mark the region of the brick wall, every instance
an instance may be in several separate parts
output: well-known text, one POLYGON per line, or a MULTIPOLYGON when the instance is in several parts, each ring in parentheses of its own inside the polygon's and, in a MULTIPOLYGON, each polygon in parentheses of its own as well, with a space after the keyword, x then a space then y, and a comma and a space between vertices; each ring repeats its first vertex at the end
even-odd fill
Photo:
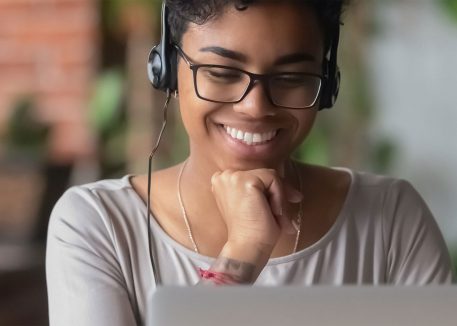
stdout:
POLYGON ((5 131, 5 123, 16 101, 23 95, 33 95, 35 99, 37 117, 44 122, 52 124, 49 152, 53 161, 71 161, 88 154, 92 151, 93 145, 87 125, 86 118, 88 100, 97 62, 98 49, 97 44, 98 17, 96 0, 0 0, 0 137, 5 131))

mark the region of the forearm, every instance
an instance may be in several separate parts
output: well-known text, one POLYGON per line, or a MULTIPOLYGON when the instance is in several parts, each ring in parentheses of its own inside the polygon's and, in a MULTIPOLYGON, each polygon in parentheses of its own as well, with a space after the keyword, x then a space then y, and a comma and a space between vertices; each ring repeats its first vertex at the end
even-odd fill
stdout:
MULTIPOLYGON (((231 243, 227 243, 223 248, 219 256, 209 269, 211 272, 220 273, 227 276, 231 284, 250 284, 254 283, 266 264, 271 254, 272 248, 265 246, 250 246, 231 243)), ((216 280, 212 278, 202 278, 199 284, 218 284, 216 280)))

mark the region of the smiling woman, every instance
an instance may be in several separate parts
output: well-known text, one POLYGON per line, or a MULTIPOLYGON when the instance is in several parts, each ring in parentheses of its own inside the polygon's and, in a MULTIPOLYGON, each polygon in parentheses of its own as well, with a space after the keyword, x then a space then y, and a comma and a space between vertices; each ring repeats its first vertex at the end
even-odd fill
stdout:
POLYGON ((59 201, 52 214, 48 235, 47 274, 51 324, 130 325, 143 323, 147 296, 156 285, 235 284, 273 285, 356 284, 422 284, 451 282, 452 275, 448 253, 433 217, 420 196, 408 182, 342 168, 321 167, 291 160, 290 155, 307 137, 320 109, 332 107, 338 93, 339 73, 336 62, 342 1, 334 0, 285 1, 169 0, 163 10, 163 37, 160 45, 151 51, 148 73, 154 86, 170 94, 176 92, 183 122, 189 138, 190 156, 183 162, 150 175, 130 175, 118 180, 107 180, 72 188, 59 201), (153 247, 153 264, 147 259, 153 247), (148 191, 149 181, 154 186, 148 191))

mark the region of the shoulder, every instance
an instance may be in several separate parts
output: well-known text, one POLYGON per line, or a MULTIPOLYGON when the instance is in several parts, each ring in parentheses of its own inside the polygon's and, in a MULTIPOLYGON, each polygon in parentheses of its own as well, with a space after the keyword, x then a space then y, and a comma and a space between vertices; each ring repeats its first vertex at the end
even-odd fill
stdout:
POLYGON ((387 198, 387 194, 410 193, 416 192, 409 182, 405 180, 363 171, 359 171, 344 167, 328 167, 309 165, 303 164, 302 169, 306 181, 309 185, 313 185, 314 192, 324 190, 320 195, 324 196, 328 199, 331 194, 339 195, 339 197, 345 197, 351 206, 358 209, 373 207, 374 203, 383 203, 387 199, 393 199, 395 195, 391 198, 387 198))
POLYGON ((125 177, 117 180, 105 180, 73 187, 67 190, 55 205, 49 223, 46 250, 46 274, 49 302, 49 314, 52 321, 59 324, 73 324, 77 319, 79 325, 94 321, 94 324, 109 315, 116 306, 115 310, 122 312, 116 317, 122 321, 118 323, 134 324, 135 316, 138 320, 137 305, 132 303, 135 299, 135 292, 130 283, 134 276, 136 257, 130 257, 129 252, 141 254, 147 257, 145 250, 136 250, 138 241, 145 242, 143 234, 138 231, 143 223, 139 223, 137 228, 133 229, 135 219, 140 220, 134 210, 135 201, 128 202, 134 198, 127 181, 125 177))
POLYGON ((126 204, 135 195, 129 181, 129 176, 125 176, 124 178, 118 179, 103 180, 91 183, 71 187, 65 192, 57 202, 53 211, 53 215, 60 213, 69 213, 93 210, 99 211, 102 206, 106 208, 111 205, 118 207, 121 205, 126 204))
POLYGON ((358 211, 367 209, 385 212, 392 208, 413 209, 419 204, 421 206, 426 206, 421 196, 409 181, 402 179, 384 175, 369 172, 354 170, 343 167, 329 167, 301 164, 302 173, 304 176, 304 180, 313 193, 318 193, 320 197, 325 196, 327 203, 329 198, 345 197, 347 205, 358 211))
POLYGON ((112 235, 114 229, 113 225, 125 224, 126 221, 132 217, 139 208, 139 199, 129 183, 129 175, 119 179, 103 180, 92 183, 71 187, 60 198, 55 205, 51 215, 48 230, 48 239, 52 237, 64 238, 64 237, 76 239, 81 237, 98 239, 112 235))
POLYGON ((423 198, 412 184, 408 181, 404 179, 394 177, 359 171, 351 171, 352 175, 352 196, 351 201, 354 209, 364 214, 380 219, 383 225, 384 231, 390 233, 394 227, 411 226, 419 223, 432 224, 436 224, 433 216, 423 198))
POLYGON ((387 261, 387 279, 389 283, 409 285, 423 285, 431 283, 448 283, 452 281, 453 275, 448 249, 434 216, 422 197, 412 184, 407 180, 358 172, 356 173, 360 186, 358 190, 362 205, 365 206, 373 200, 372 204, 380 209, 378 213, 372 212, 373 216, 376 216, 381 226, 383 245, 387 261))
POLYGON ((385 214, 388 209, 392 207, 396 207, 400 204, 406 209, 409 207, 415 207, 417 203, 425 204, 420 195, 410 182, 404 179, 362 171, 357 171, 344 168, 335 168, 341 170, 346 171, 351 174, 351 190, 354 203, 358 208, 367 207, 373 207, 385 214))

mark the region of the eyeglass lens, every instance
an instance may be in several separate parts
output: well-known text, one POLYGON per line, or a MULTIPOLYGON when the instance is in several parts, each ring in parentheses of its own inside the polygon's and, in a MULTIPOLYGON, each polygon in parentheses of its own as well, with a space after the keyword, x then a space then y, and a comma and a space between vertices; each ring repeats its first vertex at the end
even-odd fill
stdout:
MULTIPOLYGON (((195 71, 195 80, 197 92, 201 98, 212 101, 230 103, 238 102, 244 95, 250 83, 250 76, 239 70, 227 67, 201 66, 195 71)), ((317 76, 305 74, 287 73, 271 75, 268 81, 269 94, 273 103, 279 106, 293 108, 306 108, 314 105, 318 97, 321 86, 321 79, 317 76)))

